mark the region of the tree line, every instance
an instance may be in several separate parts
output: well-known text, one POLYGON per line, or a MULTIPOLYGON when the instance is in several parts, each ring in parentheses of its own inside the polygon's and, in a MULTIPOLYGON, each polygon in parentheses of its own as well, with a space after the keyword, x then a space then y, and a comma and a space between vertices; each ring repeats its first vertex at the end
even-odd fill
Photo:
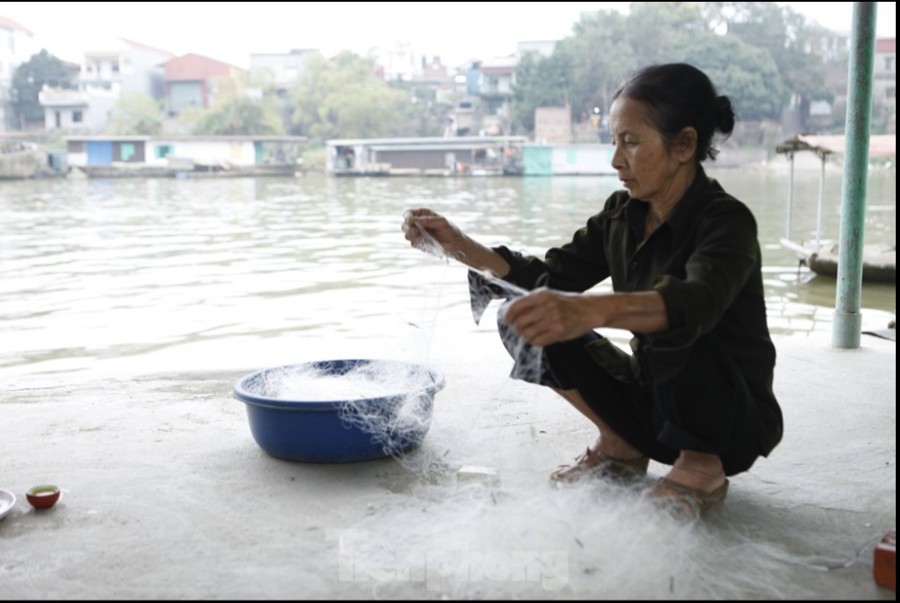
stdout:
MULTIPOLYGON (((846 92, 848 50, 835 42, 840 38, 787 7, 770 2, 633 2, 627 15, 610 9, 584 14, 548 58, 525 53, 516 68, 509 133, 528 135, 533 132, 535 108, 543 106, 570 106, 574 120, 583 121, 593 113, 607 111, 612 94, 626 75, 643 65, 664 62, 690 62, 708 73, 721 93, 731 96, 741 121, 779 120, 784 107, 795 106, 802 117, 808 117, 810 102, 817 100, 832 102, 846 92)), ((179 131, 197 134, 299 135, 320 142, 332 138, 358 138, 442 135, 449 112, 460 98, 439 98, 432 86, 414 82, 383 80, 373 59, 345 51, 331 59, 312 55, 301 75, 286 93, 277 91, 265 73, 248 72, 240 79, 218 81, 215 102, 209 109, 191 109, 178 116, 179 131), (243 93, 248 88, 264 91, 253 98, 243 93)), ((36 99, 43 83, 63 82, 69 77, 63 63, 44 50, 16 70, 12 81, 14 108, 28 122, 43 122, 43 111, 36 99)), ((143 94, 122 94, 107 133, 152 135, 162 133, 166 120, 161 103, 143 94)), ((837 111, 831 129, 843 128, 843 114, 837 111)))

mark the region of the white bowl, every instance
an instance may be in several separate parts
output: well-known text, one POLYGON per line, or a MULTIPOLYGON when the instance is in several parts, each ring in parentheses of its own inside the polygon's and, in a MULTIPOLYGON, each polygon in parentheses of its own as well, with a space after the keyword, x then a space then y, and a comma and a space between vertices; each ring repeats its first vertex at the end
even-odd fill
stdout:
POLYGON ((0 489, 0 519, 6 516, 13 508, 16 502, 16 497, 12 492, 0 489))

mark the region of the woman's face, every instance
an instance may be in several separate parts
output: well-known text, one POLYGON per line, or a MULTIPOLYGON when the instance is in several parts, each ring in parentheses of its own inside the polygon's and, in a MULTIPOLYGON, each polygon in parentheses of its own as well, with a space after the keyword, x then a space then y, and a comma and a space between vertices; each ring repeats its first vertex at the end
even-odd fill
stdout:
POLYGON ((623 185, 632 197, 643 201, 667 203, 677 201, 683 193, 679 176, 683 172, 684 158, 679 151, 670 151, 660 133, 649 122, 646 103, 619 96, 614 102, 610 111, 610 127, 615 150, 611 163, 623 185))

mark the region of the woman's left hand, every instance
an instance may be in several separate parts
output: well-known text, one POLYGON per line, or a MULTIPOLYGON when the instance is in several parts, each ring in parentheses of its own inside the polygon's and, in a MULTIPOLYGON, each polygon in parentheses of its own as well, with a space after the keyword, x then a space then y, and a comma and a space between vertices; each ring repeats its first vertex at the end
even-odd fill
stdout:
POLYGON ((592 324, 586 297, 580 294, 557 291, 542 287, 532 291, 528 294, 510 301, 501 308, 501 316, 505 323, 512 327, 518 335, 533 345, 541 347, 576 338, 588 332, 597 326, 592 324))

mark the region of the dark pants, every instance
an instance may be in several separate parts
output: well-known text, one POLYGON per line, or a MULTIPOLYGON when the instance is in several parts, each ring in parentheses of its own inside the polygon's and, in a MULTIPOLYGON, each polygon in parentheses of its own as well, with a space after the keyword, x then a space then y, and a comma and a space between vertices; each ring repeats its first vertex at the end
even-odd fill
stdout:
POLYGON ((595 362, 584 348, 586 341, 602 337, 594 332, 582 338, 537 349, 522 341, 501 323, 501 338, 515 361, 511 377, 561 390, 576 389, 593 412, 618 435, 643 454, 658 462, 672 465, 682 449, 714 454, 720 456, 727 476, 748 470, 761 454, 760 440, 762 423, 745 381, 729 353, 714 336, 704 336, 693 345, 685 369, 676 377, 663 383, 655 382, 644 366, 638 381, 627 383, 616 379, 595 362))

